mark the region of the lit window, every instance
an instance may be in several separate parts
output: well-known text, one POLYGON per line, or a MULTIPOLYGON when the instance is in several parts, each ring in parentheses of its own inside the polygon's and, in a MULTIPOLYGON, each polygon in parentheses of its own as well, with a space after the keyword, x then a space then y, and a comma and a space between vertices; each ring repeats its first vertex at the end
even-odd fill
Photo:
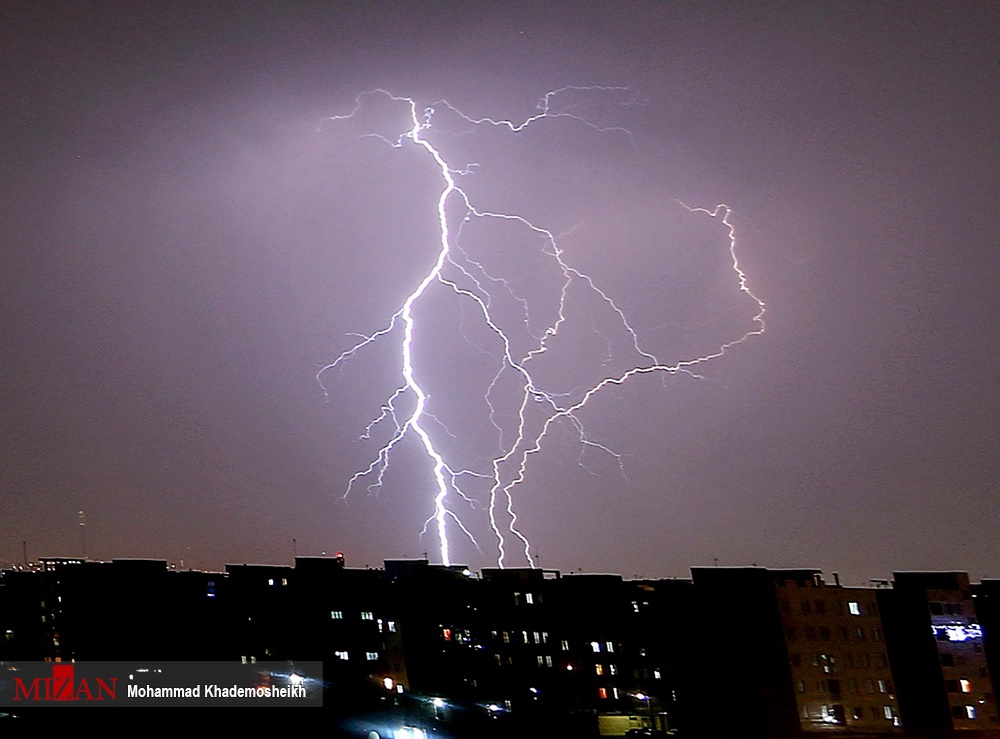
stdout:
POLYGON ((976 719, 976 708, 970 704, 965 706, 966 717, 969 719, 976 719))
POLYGON ((885 693, 889 692, 888 689, 886 680, 879 679, 878 682, 878 689, 880 693, 885 693))
POLYGON ((599 642, 594 641, 590 643, 593 653, 597 653, 601 651, 601 646, 599 642))
POLYGON ((281 582, 282 586, 287 586, 288 584, 287 578, 282 578, 281 582))
POLYGON ((613 653, 614 651, 614 647, 613 642, 609 641, 607 642, 606 643, 606 648, 609 653, 613 653))
POLYGON ((366 652, 366 659, 369 661, 373 661, 378 659, 378 653, 369 651, 370 652, 366 652))
POLYGON ((609 674, 613 676, 618 674, 617 666, 614 664, 610 664, 609 667, 609 674))
POLYGON ((342 660, 347 660, 349 659, 349 655, 347 651, 336 651, 335 656, 342 660))
POLYGON ((603 687, 602 687, 598 689, 599 698, 604 699, 608 698, 607 689, 603 687))
POLYGON ((637 614, 640 610, 638 602, 634 601, 632 603, 633 611, 637 614))
POLYGON ((552 656, 548 655, 545 658, 546 667, 553 667, 553 660, 552 656))
POLYGON ((268 581, 268 585, 271 586, 275 585, 274 584, 274 579, 269 579, 268 581))
POLYGON ((601 676, 604 674, 604 669, 602 664, 596 664, 595 667, 595 671, 596 675, 601 676))
POLYGON ((510 643, 510 637, 509 632, 505 631, 503 633, 503 639, 504 643, 510 643))
POLYGON ((883 707, 883 713, 886 720, 892 720, 893 714, 892 706, 887 705, 883 707))
POLYGON ((612 691, 613 697, 615 700, 619 699, 619 691, 617 687, 613 688, 612 687, 612 691))
POLYGON ((662 679, 662 675, 661 670, 657 669, 653 669, 653 675, 654 679, 658 679, 656 680, 662 679))
POLYGON ((534 602, 534 597, 532 593, 526 593, 525 596, 525 600, 526 604, 533 604, 534 602))
POLYGON ((443 639, 446 641, 451 641, 452 637, 452 633, 451 629, 445 628, 442 633, 443 633, 443 639))
POLYGON ((396 625, 394 621, 388 621, 387 623, 389 632, 394 633, 396 632, 396 625))
POLYGON ((541 668, 544 664, 544 659, 542 655, 538 655, 537 658, 537 665, 541 668))
POLYGON ((960 679, 959 682, 961 692, 966 693, 972 693, 971 683, 968 679, 960 679))
POLYGON ((561 647, 562 651, 568 651, 569 649, 569 645, 568 640, 561 640, 561 647))
POLYGON ((331 619, 343 619, 343 612, 341 611, 331 611, 331 619))
POLYGON ((548 643, 548 633, 546 632, 542 632, 542 641, 543 645, 548 643))
POLYGON ((860 616, 861 614, 861 607, 859 602, 852 601, 848 603, 848 610, 851 615, 860 616))
POLYGON ((374 620, 374 617, 373 612, 369 612, 367 611, 361 613, 361 619, 364 620, 370 620, 368 621, 374 620))
POLYGON ((534 643, 537 644, 541 643, 541 637, 540 633, 536 631, 537 632, 533 632, 533 635, 534 643))

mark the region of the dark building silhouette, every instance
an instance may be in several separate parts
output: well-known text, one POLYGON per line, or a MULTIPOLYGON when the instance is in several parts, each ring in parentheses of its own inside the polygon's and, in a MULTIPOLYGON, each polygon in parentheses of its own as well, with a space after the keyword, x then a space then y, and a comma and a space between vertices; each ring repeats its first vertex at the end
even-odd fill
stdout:
POLYGON ((912 735, 934 739, 960 736, 995 735, 999 727, 989 668, 984 649, 984 631, 979 621, 968 576, 958 572, 896 572, 893 577, 892 588, 878 591, 879 601, 886 627, 887 644, 899 693, 900 705, 906 728, 912 735))
POLYGON ((293 565, 230 564, 224 572, 179 571, 160 560, 43 559, 36 568, 0 571, 0 660, 205 660, 247 663, 322 660, 325 680, 324 725, 338 736, 368 736, 363 727, 407 725, 437 728, 454 737, 568 736, 623 736, 627 730, 653 726, 695 739, 798 739, 824 734, 860 738, 894 735, 924 739, 1000 736, 991 677, 1000 646, 1000 580, 971 586, 965 573, 898 573, 881 588, 845 587, 814 569, 693 568, 691 580, 626 580, 617 574, 565 574, 543 569, 487 569, 478 574, 460 566, 442 567, 423 560, 387 561, 382 569, 352 569, 339 557, 296 557, 293 565))

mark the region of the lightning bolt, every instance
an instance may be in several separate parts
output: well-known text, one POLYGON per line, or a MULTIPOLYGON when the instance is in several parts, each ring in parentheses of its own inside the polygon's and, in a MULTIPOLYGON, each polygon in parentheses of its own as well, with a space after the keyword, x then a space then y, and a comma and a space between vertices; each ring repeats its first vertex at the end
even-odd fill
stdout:
MULTIPOLYGON (((586 448, 608 455, 625 475, 623 456, 589 435, 579 413, 601 392, 647 374, 684 375, 700 379, 699 367, 724 355, 727 351, 764 332, 765 303, 751 292, 737 256, 735 230, 730 220, 731 209, 723 204, 711 209, 676 203, 690 213, 719 220, 727 232, 732 269, 738 290, 749 298, 753 311, 748 329, 708 353, 666 363, 645 347, 625 312, 592 276, 571 265, 559 241, 564 238, 518 214, 495 211, 477 205, 458 181, 478 171, 475 162, 456 169, 428 138, 436 113, 447 110, 470 129, 494 127, 518 136, 530 128, 558 122, 608 134, 632 136, 624 127, 599 125, 580 112, 579 94, 611 94, 624 105, 636 102, 627 87, 565 87, 545 93, 533 114, 520 121, 468 116, 443 99, 422 108, 415 99, 378 89, 359 94, 348 114, 327 117, 325 126, 357 117, 367 103, 380 97, 405 112, 406 126, 394 137, 368 133, 395 148, 417 147, 433 167, 440 181, 436 203, 437 241, 434 261, 383 327, 367 334, 353 334, 357 341, 317 372, 316 379, 329 398, 325 376, 372 344, 399 335, 399 382, 382 404, 379 414, 367 425, 361 439, 370 439, 376 428, 391 422, 389 436, 370 463, 350 476, 344 498, 364 479, 370 492, 381 487, 393 453, 406 438, 415 438, 427 460, 433 481, 432 509, 420 535, 435 530, 442 564, 450 566, 449 525, 454 527, 483 551, 459 513, 459 507, 484 508, 496 546, 498 566, 504 567, 512 541, 534 568, 530 542, 518 526, 514 490, 525 481, 529 460, 542 450, 543 443, 556 424, 567 423, 580 444, 580 465, 586 448), (450 433, 428 407, 430 396, 414 365, 415 307, 435 289, 447 290, 470 308, 500 349, 496 352, 476 347, 497 359, 499 365, 484 393, 487 420, 497 438, 495 455, 479 469, 467 469, 448 462, 430 429, 435 425, 450 433), (567 308, 571 290, 584 290, 608 310, 637 358, 627 370, 606 374, 591 385, 559 390, 544 385, 532 368, 547 354, 569 317, 567 308), (516 228, 534 240, 559 277, 555 314, 540 327, 529 298, 520 293, 515 280, 493 273, 463 246, 465 227, 474 222, 503 224, 516 228), (514 336, 493 307, 500 295, 518 306, 531 347, 518 352, 514 336), (513 424, 505 424, 496 405, 503 384, 512 380, 517 388, 513 424), (489 491, 484 504, 462 486, 465 478, 488 481, 489 491), (448 211, 460 213, 456 229, 448 211)), ((595 329, 608 346, 604 366, 611 362, 612 340, 595 329)))

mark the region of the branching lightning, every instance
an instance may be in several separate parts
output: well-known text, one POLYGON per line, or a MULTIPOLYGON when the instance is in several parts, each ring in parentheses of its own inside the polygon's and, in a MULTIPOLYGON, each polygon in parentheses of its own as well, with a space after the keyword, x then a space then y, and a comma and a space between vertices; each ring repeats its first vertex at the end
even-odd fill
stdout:
MULTIPOLYGON (((388 437, 369 464, 352 474, 344 494, 345 499, 364 480, 370 492, 383 484, 394 450, 407 439, 414 439, 423 453, 433 480, 432 510, 421 532, 435 531, 442 564, 451 565, 450 528, 482 549, 458 511, 484 509, 496 544, 498 566, 504 566, 511 546, 521 551, 529 566, 534 566, 531 544, 518 525, 514 492, 526 479, 529 460, 540 452, 556 423, 567 422, 582 450, 591 449, 608 456, 625 473, 622 455, 588 434, 579 412, 610 386, 620 386, 648 374, 686 375, 700 379, 699 367, 723 356, 728 350, 764 332, 765 305, 748 287, 747 278, 737 258, 735 233, 726 204, 710 209, 677 204, 692 214, 719 220, 727 232, 732 269, 738 290, 745 295, 752 310, 748 329, 710 352, 666 363, 646 348, 626 313, 592 276, 572 265, 559 241, 564 238, 518 214, 494 211, 475 203, 458 181, 475 173, 478 165, 463 162, 461 169, 450 163, 429 138, 436 111, 447 110, 473 129, 486 126, 506 129, 510 135, 523 135, 530 128, 558 123, 615 135, 630 135, 626 128, 599 126, 559 101, 569 93, 628 93, 625 87, 567 87, 545 93, 535 113, 520 122, 465 115, 443 99, 422 109, 416 100, 379 89, 359 95, 351 112, 326 119, 332 124, 356 117, 368 102, 380 97, 405 111, 407 126, 394 138, 368 133, 395 148, 417 147, 441 179, 436 202, 437 244, 414 244, 414 248, 435 250, 436 260, 381 328, 367 334, 354 334, 356 341, 316 374, 326 393, 325 375, 376 342, 399 341, 399 383, 387 395, 377 416, 368 424, 360 438, 369 440, 384 424, 389 426, 388 437), (496 432, 496 452, 488 462, 467 468, 447 459, 436 433, 448 428, 427 408, 430 398, 426 381, 414 365, 416 307, 435 290, 445 290, 472 308, 486 333, 496 341, 497 370, 483 393, 489 426, 496 432), (553 342, 570 319, 567 309, 571 289, 586 291, 609 311, 637 359, 626 370, 605 374, 592 384, 567 390, 546 387, 532 367, 552 350, 553 342), (462 245, 463 228, 473 221, 504 223, 522 230, 539 243, 541 252, 554 266, 560 282, 553 288, 558 308, 540 330, 530 302, 505 276, 493 274, 462 245), (525 350, 516 351, 509 322, 503 322, 494 306, 498 290, 521 309, 524 325, 517 330, 530 336, 533 344, 525 350), (497 406, 500 385, 512 378, 517 387, 512 425, 502 422, 497 406), (482 502, 464 488, 466 478, 488 483, 488 494, 482 502)), ((612 341, 595 330, 607 342, 607 358, 597 370, 604 372, 611 359, 612 341)))

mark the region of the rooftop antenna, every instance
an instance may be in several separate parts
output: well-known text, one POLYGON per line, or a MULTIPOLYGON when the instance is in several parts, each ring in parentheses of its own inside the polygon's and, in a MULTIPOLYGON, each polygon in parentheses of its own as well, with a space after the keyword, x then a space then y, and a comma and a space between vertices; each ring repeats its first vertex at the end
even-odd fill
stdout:
POLYGON ((85 516, 84 511, 80 510, 78 513, 78 523, 80 530, 81 541, 82 557, 85 561, 87 558, 87 549, 85 521, 85 516))

